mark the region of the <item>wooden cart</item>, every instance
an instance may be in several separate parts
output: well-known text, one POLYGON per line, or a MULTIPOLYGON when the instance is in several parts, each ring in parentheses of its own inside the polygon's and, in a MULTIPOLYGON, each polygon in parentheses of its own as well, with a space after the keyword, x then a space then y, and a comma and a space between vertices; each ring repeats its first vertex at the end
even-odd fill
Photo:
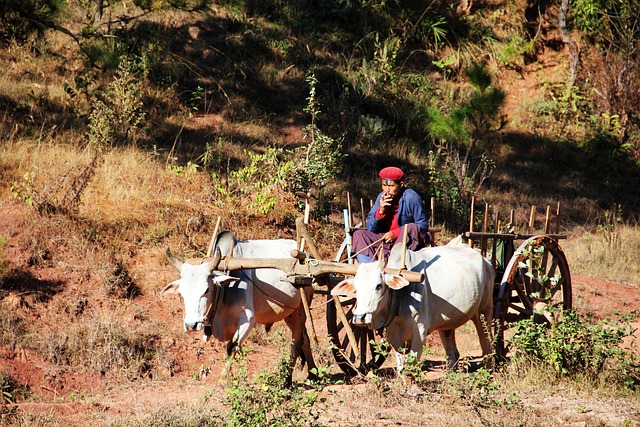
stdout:
MULTIPOLYGON (((468 240, 470 246, 477 247, 492 263, 496 271, 496 278, 494 286, 494 314, 495 352, 498 360, 504 360, 509 350, 504 334, 513 322, 533 316, 537 322, 550 322, 559 309, 571 309, 572 303, 570 272, 566 258, 558 243, 565 235, 550 232, 550 209, 548 208, 543 233, 518 234, 510 224, 505 232, 488 232, 488 208, 485 212, 483 231, 473 231, 473 219, 469 231, 463 234, 468 240), (523 243, 515 247, 517 240, 523 243)), ((373 331, 367 328, 353 326, 351 322, 356 298, 331 297, 330 290, 347 276, 355 275, 357 265, 344 261, 349 250, 351 233, 356 227, 349 227, 350 213, 345 212, 345 239, 333 261, 320 260, 305 224, 301 221, 297 222, 299 240, 306 239, 310 252, 315 258, 308 257, 302 251, 293 251, 290 259, 266 259, 222 258, 218 268, 224 270, 233 270, 247 268, 277 268, 287 273, 287 280, 299 287, 314 286, 314 293, 326 296, 326 323, 334 357, 341 369, 348 375, 362 374, 382 366, 386 358, 386 351, 382 351, 383 330, 373 331)), ((422 273, 403 270, 385 269, 389 274, 400 274, 412 282, 421 282, 424 278, 422 273)), ((534 229, 535 205, 528 225, 530 232, 534 229)), ((496 217, 494 230, 501 230, 500 222, 496 217)), ((556 229, 559 225, 559 207, 556 216, 556 229)), ((513 211, 509 223, 514 224, 513 211)), ((440 229, 430 229, 434 235, 440 229)), ((472 203, 471 218, 475 215, 472 203)))
MULTIPOLYGON (((493 224, 489 224, 489 208, 485 208, 482 231, 474 231, 474 200, 472 200, 469 231, 464 233, 471 247, 476 247, 491 262, 496 272, 494 287, 494 316, 493 325, 496 357, 498 361, 504 361, 509 351, 508 342, 505 338, 505 334, 514 322, 533 317, 536 322, 550 322, 560 309, 572 309, 571 277, 568 262, 558 242, 568 236, 558 233, 560 222, 560 204, 554 214, 554 233, 550 232, 552 226, 551 209, 547 206, 543 231, 535 233, 536 206, 531 207, 529 218, 522 226, 528 233, 516 233, 515 212, 512 211, 504 227, 496 214, 493 224)), ((327 326, 334 348, 334 356, 345 373, 353 374, 357 371, 362 373, 380 367, 385 360, 385 355, 378 352, 383 332, 350 325, 355 299, 342 299, 339 305, 328 303, 326 313, 327 326), (348 334, 353 334, 353 338, 348 340, 348 334)), ((344 261, 349 250, 351 233, 362 225, 363 220, 354 227, 349 227, 352 214, 345 210, 345 226, 348 232, 333 261, 344 261)), ((431 204, 431 222, 433 225, 434 200, 431 204)), ((430 228, 432 235, 440 232, 440 228, 430 228)))

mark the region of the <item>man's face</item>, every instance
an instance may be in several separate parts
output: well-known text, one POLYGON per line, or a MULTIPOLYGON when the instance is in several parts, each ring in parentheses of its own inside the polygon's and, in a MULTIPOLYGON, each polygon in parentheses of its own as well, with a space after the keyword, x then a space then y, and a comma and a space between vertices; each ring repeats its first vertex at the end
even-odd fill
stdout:
POLYGON ((390 195, 394 199, 395 199, 399 196, 400 190, 402 186, 402 182, 397 182, 392 180, 382 179, 381 184, 382 182, 382 190, 386 193, 390 195))

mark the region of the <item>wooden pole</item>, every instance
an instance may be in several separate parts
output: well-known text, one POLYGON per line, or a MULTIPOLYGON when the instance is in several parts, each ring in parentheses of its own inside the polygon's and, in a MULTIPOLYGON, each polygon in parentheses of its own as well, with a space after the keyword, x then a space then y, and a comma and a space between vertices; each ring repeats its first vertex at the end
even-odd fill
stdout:
MULTIPOLYGON (((487 233, 488 229, 489 206, 489 205, 490 204, 486 203, 485 206, 483 222, 483 233, 487 233)), ((481 255, 486 256, 487 249, 487 245, 488 243, 487 238, 483 237, 481 240, 481 255)))
POLYGON ((536 205, 532 205, 531 210, 529 221, 529 233, 532 234, 533 234, 534 225, 535 221, 536 205))
POLYGON ((556 218, 556 222, 555 233, 558 234, 559 234, 560 224, 560 202, 557 203, 556 218))
POLYGON ((515 222, 515 212, 512 208, 510 211, 509 223, 510 228, 514 228, 514 230, 516 225, 515 222))
POLYGON ((545 234, 548 234, 550 230, 550 223, 549 225, 550 218, 550 205, 548 205, 546 209, 545 222, 544 230, 545 234))
MULTIPOLYGON (((332 296, 333 301, 336 307, 336 310, 338 317, 342 323, 348 339, 352 347, 355 358, 354 368, 357 370, 360 365, 360 355, 358 351, 357 341, 353 332, 351 325, 346 316, 344 312, 344 309, 340 301, 338 296, 332 296)), ((345 356, 345 360, 349 361, 348 353, 345 356)))
MULTIPOLYGON (((474 214, 475 196, 472 196, 471 200, 470 215, 470 219, 469 232, 471 233, 473 232, 474 220, 474 214)), ((472 239, 469 239, 468 243, 470 247, 474 247, 474 243, 472 239)))
POLYGON ((408 227, 406 224, 403 228, 403 250, 401 260, 401 264, 400 264, 402 269, 406 269, 406 257, 407 245, 408 231, 408 227))
POLYGON ((347 206, 349 218, 349 223, 351 227, 352 222, 353 224, 352 217, 352 212, 351 205, 350 192, 347 192, 347 206))
POLYGON ((431 209, 430 218, 430 223, 431 227, 433 227, 435 222, 435 198, 433 197, 431 197, 430 204, 431 209))
MULTIPOLYGON (((318 346, 319 342, 317 337, 313 320, 310 310, 309 302, 307 299, 306 291, 304 287, 301 287, 299 291, 302 303, 306 316, 309 321, 310 330, 316 346, 318 346)), ((309 196, 308 193, 305 197, 305 208, 304 219, 303 223, 305 228, 308 226, 309 222, 310 214, 310 209, 309 196)), ((305 237, 301 237, 300 250, 303 253, 305 242, 305 237)))
POLYGON ((366 229, 366 217, 364 209, 364 202, 363 198, 360 198, 361 216, 362 228, 366 229))
MULTIPOLYGON (((492 253, 491 262, 492 266, 495 270, 497 263, 496 257, 497 249, 497 244, 498 240, 494 237, 492 240, 492 253)), ((494 232, 497 233, 501 233, 500 228, 499 212, 496 212, 495 219, 494 232)))
POLYGON ((222 217, 218 216, 217 220, 211 240, 207 250, 206 256, 210 258, 213 250, 213 247, 219 231, 219 227, 221 222, 221 218, 222 217))

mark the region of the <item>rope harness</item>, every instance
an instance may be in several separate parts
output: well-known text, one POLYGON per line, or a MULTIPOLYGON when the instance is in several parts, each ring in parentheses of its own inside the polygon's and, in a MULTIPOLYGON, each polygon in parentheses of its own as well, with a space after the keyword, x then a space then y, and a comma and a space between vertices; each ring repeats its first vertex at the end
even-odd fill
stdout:
MULTIPOLYGON (((214 283, 210 275, 209 291, 213 292, 213 296, 211 298, 203 316, 202 321, 205 327, 211 325, 211 322, 215 317, 220 301, 220 299, 224 297, 224 286, 219 286, 214 283)), ((238 270, 239 272, 245 278, 237 278, 237 280, 245 280, 250 285, 262 293, 266 298, 268 300, 285 309, 295 310, 296 308, 287 305, 270 295, 263 289, 259 286, 248 276, 244 270, 238 270)))

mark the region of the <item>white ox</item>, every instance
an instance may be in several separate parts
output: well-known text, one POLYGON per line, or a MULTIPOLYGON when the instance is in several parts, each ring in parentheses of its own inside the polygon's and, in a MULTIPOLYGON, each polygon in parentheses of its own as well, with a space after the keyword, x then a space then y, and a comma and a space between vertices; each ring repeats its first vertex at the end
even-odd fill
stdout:
MULTIPOLYGON (((385 328, 388 341, 396 351, 398 371, 402 371, 403 356, 408 350, 416 354, 416 360, 420 357, 426 336, 434 331, 438 331, 447 355, 448 366, 453 369, 460 357, 455 340, 455 329, 472 320, 478 332, 483 355, 491 354, 491 342, 489 334, 493 315, 493 296, 494 270, 490 263, 477 251, 462 243, 459 236, 445 246, 425 248, 419 251, 406 251, 406 269, 424 273, 424 283, 409 283, 404 277, 386 274, 380 264, 375 262, 360 264, 354 278, 345 280, 332 289, 332 295, 356 295, 356 305, 353 312, 353 323, 375 330, 385 328)), ((388 268, 400 268, 402 249, 400 244, 391 249, 388 268)))
MULTIPOLYGON (((241 346, 251 330, 257 324, 265 324, 268 331, 273 323, 284 319, 292 334, 291 361, 289 369, 289 381, 298 356, 307 366, 309 374, 315 366, 305 325, 306 317, 299 290, 289 283, 279 280, 285 275, 281 270, 267 268, 236 270, 227 275, 212 270, 218 262, 213 258, 193 259, 182 262, 175 259, 168 248, 166 254, 169 261, 180 273, 180 279, 169 284, 162 290, 161 294, 179 293, 183 298, 185 311, 184 320, 185 331, 204 329, 205 342, 212 335, 220 341, 228 341, 227 352, 230 355, 241 346)), ((289 258, 291 251, 296 248, 296 242, 292 240, 236 240, 232 233, 226 231, 219 234, 215 247, 220 250, 221 255, 228 255, 232 249, 234 258, 289 258)), ((313 290, 309 287, 305 290, 307 299, 311 300, 313 290)))

